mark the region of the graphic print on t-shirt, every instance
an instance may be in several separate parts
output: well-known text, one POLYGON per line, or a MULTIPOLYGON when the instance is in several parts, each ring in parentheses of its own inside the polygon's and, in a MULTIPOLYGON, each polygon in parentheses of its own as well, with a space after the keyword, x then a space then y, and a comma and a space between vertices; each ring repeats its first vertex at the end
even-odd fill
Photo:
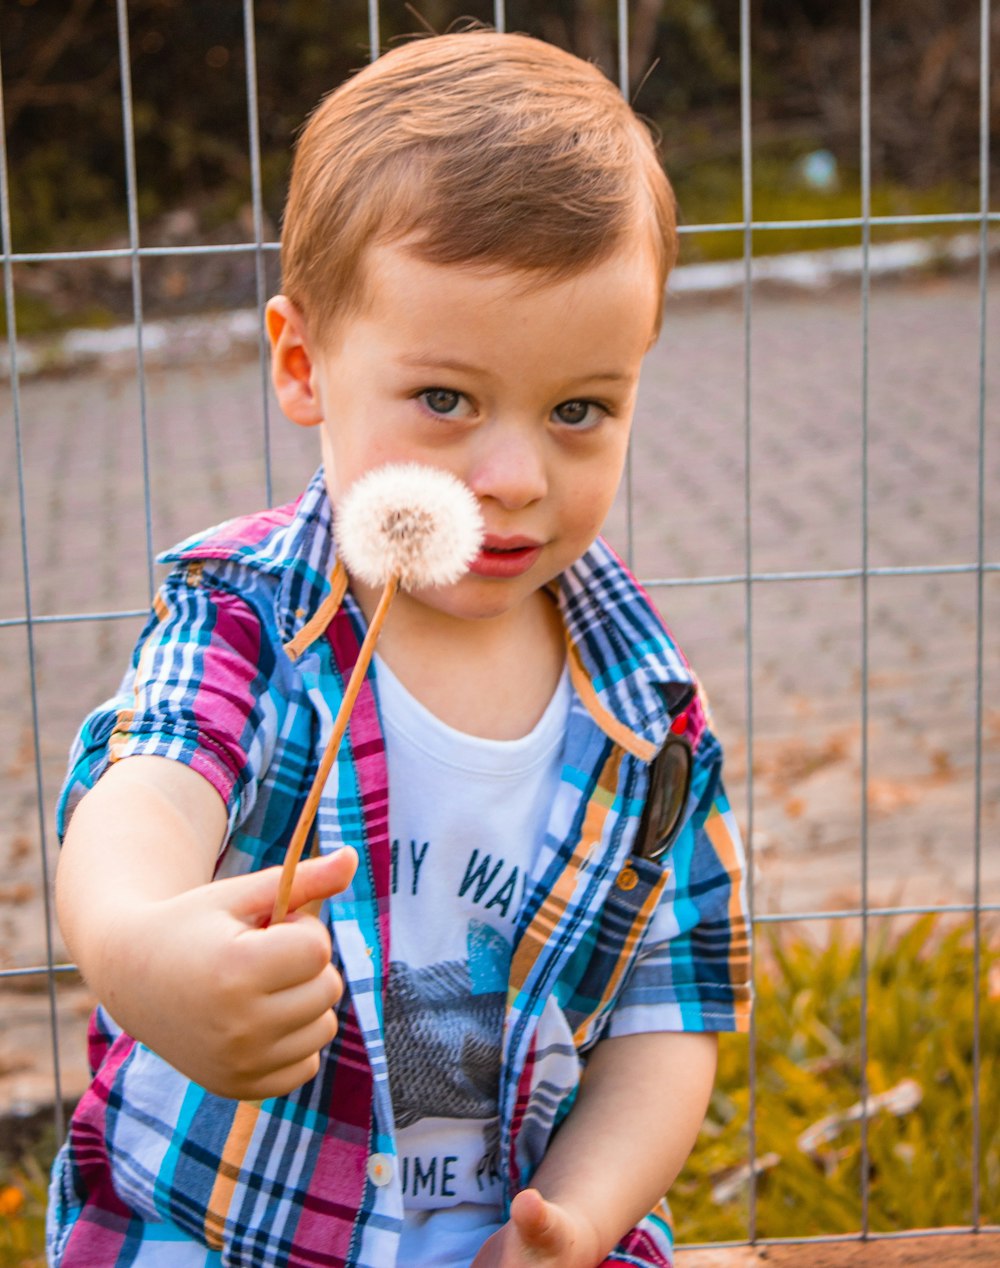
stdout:
POLYGON ((405 1128, 425 1117, 488 1119, 496 1115, 500 1056, 498 1038, 502 1029, 511 947, 502 935, 480 920, 470 919, 466 932, 467 960, 450 960, 417 968, 398 961, 391 962, 385 1004, 385 1032, 390 1081, 397 1128, 405 1128))
POLYGON ((413 698, 377 657, 380 711, 386 739, 391 846, 389 964, 384 1000, 384 1035, 404 1212, 400 1263, 429 1262, 419 1254, 405 1258, 408 1235, 418 1236, 428 1216, 445 1228, 452 1210, 460 1222, 471 1209, 499 1217, 502 1197, 498 1108, 504 1019, 515 931, 535 855, 543 838, 560 773, 561 753, 571 691, 565 674, 547 712, 528 736, 505 742, 462 734, 445 725, 413 698))

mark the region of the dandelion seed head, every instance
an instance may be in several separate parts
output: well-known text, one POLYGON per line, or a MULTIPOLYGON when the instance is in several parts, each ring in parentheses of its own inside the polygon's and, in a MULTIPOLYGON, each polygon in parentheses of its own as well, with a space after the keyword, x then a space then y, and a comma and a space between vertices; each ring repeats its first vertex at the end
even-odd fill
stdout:
POLYGON ((335 539, 348 573, 373 586, 382 586, 394 575, 399 576, 401 588, 411 590, 452 584, 464 575, 481 546, 484 530, 478 504, 470 489, 457 478, 437 468, 413 463, 383 466, 367 473, 354 483, 339 502, 335 518, 335 539))

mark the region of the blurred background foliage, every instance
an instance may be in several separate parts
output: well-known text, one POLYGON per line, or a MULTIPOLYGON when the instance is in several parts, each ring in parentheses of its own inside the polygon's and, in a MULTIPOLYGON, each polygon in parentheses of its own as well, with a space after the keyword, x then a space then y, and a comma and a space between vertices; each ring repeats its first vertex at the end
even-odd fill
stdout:
MULTIPOLYGON (((824 940, 774 926, 759 936, 756 1015, 757 1039, 756 1087, 757 1233, 763 1239, 857 1233, 862 1227, 862 1170, 867 1169, 870 1227, 874 1233, 969 1225, 973 1220, 974 1061, 974 1000, 980 1000, 979 1175, 980 1221, 1000 1223, 1000 949, 995 929, 984 939, 977 978, 970 922, 928 915, 911 922, 871 919, 868 950, 866 1071, 869 1087, 867 1157, 863 1157, 859 1094, 861 1083, 861 944, 857 928, 839 921, 824 940)), ((722 1036, 719 1078, 700 1140, 671 1196, 680 1242, 747 1238, 747 1136, 750 1096, 749 1045, 740 1037, 722 1036)))
MULTIPOLYGON (((118 13, 114 0, 4 0, 0 38, 13 242, 16 252, 76 250, 129 244, 118 13)), ((140 237, 143 246, 247 242, 253 238, 244 3, 238 0, 199 5, 191 0, 129 0, 127 11, 140 237)), ((755 219, 827 219, 860 215, 860 38, 857 0, 753 0, 751 38, 753 205, 755 219)), ((872 200, 877 214, 973 213, 979 209, 980 0, 881 0, 872 7, 872 200)), ((713 0, 630 0, 629 94, 659 134, 686 225, 742 221, 739 5, 713 0)), ((255 0, 254 19, 265 240, 276 239, 295 132, 320 97, 368 59, 368 11, 364 0, 255 0)), ((79 323, 130 316, 129 265, 121 260, 102 265, 18 266, 21 333, 59 322, 61 309, 79 323)), ((618 78, 616 0, 507 0, 507 27, 547 39, 595 61, 618 78)), ((144 264, 144 282, 154 307, 168 313, 254 302, 253 260, 243 255, 144 264)), ((464 20, 492 21, 491 1, 383 0, 380 10, 382 48, 423 29, 445 30, 464 20)), ((857 242, 858 229, 844 228, 756 233, 756 252, 857 242)), ((740 254, 740 233, 686 236, 685 260, 740 254)), ((993 13, 993 65, 1000 61, 1000 13, 993 13)), ((998 129, 1000 89, 994 76, 991 128, 998 129)))

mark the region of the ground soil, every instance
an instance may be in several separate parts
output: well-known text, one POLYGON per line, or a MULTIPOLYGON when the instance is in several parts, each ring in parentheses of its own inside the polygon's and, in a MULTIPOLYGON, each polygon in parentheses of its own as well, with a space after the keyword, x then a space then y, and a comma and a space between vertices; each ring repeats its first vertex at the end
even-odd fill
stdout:
POLYGON ((679 1250, 677 1256, 678 1268, 905 1268, 949 1268, 953 1265, 962 1268, 967 1265, 1000 1265, 1000 1234, 985 1233, 928 1236, 846 1243, 816 1243, 737 1248, 721 1250, 679 1250))

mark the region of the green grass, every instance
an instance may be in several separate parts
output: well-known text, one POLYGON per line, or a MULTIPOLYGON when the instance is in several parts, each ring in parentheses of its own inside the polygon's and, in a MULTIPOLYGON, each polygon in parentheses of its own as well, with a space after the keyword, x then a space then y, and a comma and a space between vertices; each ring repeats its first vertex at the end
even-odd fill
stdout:
MULTIPOLYGON (((115 324, 115 317, 106 306, 95 303, 63 309, 58 308, 39 297, 21 292, 15 292, 15 326, 19 338, 23 338, 60 333, 67 330, 83 327, 92 328, 105 328, 115 324)), ((8 331, 6 305, 0 302, 0 339, 6 339, 8 331)))
MULTIPOLYGON (((775 222, 855 219, 861 216, 861 187, 858 173, 842 170, 839 188, 828 192, 807 188, 799 178, 794 156, 755 156, 753 168, 753 219, 757 222, 775 222)), ((731 162, 718 161, 696 164, 673 174, 683 225, 743 223, 742 180, 739 168, 731 162)), ((920 191, 882 182, 871 189, 872 216, 934 216, 977 211, 977 193, 950 185, 920 191)), ((836 225, 819 229, 792 228, 754 231, 753 248, 755 256, 856 245, 862 240, 860 227, 836 225)), ((681 263, 691 263, 736 258, 743 254, 742 231, 685 234, 682 239, 681 263)), ((975 231, 975 224, 875 226, 872 240, 881 241, 975 231)))
MULTIPOLYGON (((973 948, 971 925, 927 916, 904 927, 873 919, 868 954, 868 1075, 871 1096, 916 1085, 910 1108, 898 1115, 884 1109, 872 1115, 868 1128, 869 1218, 873 1232, 966 1224, 972 1220, 973 1042, 973 948)), ((859 1101, 861 1012, 859 943, 837 925, 823 946, 784 928, 760 935, 757 995, 757 1155, 771 1164, 758 1177, 757 1234, 762 1238, 857 1232, 861 1224, 861 1130, 858 1122, 834 1121, 828 1138, 809 1153, 800 1148, 800 1135, 823 1120, 842 1115, 859 1101)), ((747 1158, 749 1044, 744 1037, 723 1036, 716 1091, 699 1142, 671 1196, 679 1242, 747 1239, 747 1182, 737 1175, 747 1158), (720 1200, 712 1191, 735 1176, 729 1195, 720 1200)), ((980 1203, 983 1222, 1000 1222, 1000 935, 984 939, 980 970, 980 1203)), ((42 1264, 45 1175, 52 1156, 51 1142, 43 1142, 34 1156, 0 1164, 0 1268, 29 1268, 42 1264)))
POLYGON ((0 1157, 0 1268, 44 1268, 44 1226, 48 1177, 53 1151, 42 1142, 36 1155, 25 1156, 14 1164, 0 1157))
MULTIPOLYGON (((884 1109, 871 1115, 868 1129, 869 1222, 873 1232, 967 1224, 972 1221, 973 1054, 973 957, 970 925, 942 927, 939 918, 926 916, 900 932, 875 921, 869 948, 868 1081, 873 1098, 912 1080, 919 1103, 899 1115, 884 1109)), ((860 946, 837 929, 822 948, 789 933, 763 935, 759 956, 768 969, 758 974, 756 1154, 770 1164, 758 1176, 757 1233, 762 1238, 856 1232, 861 1226, 862 1127, 855 1121, 835 1123, 830 1139, 807 1154, 798 1142, 803 1132, 830 1116, 840 1116, 859 1102, 861 1007, 860 946)), ((713 1200, 712 1188, 747 1162, 748 1044, 737 1036, 724 1038, 717 1089, 698 1145, 671 1197, 680 1241, 742 1239, 747 1236, 747 1182, 723 1202, 713 1200)), ((1000 945, 995 937, 983 950, 981 969, 980 1180, 981 1217, 986 1223, 1000 1220, 1000 1020, 997 1005, 1000 945)))

